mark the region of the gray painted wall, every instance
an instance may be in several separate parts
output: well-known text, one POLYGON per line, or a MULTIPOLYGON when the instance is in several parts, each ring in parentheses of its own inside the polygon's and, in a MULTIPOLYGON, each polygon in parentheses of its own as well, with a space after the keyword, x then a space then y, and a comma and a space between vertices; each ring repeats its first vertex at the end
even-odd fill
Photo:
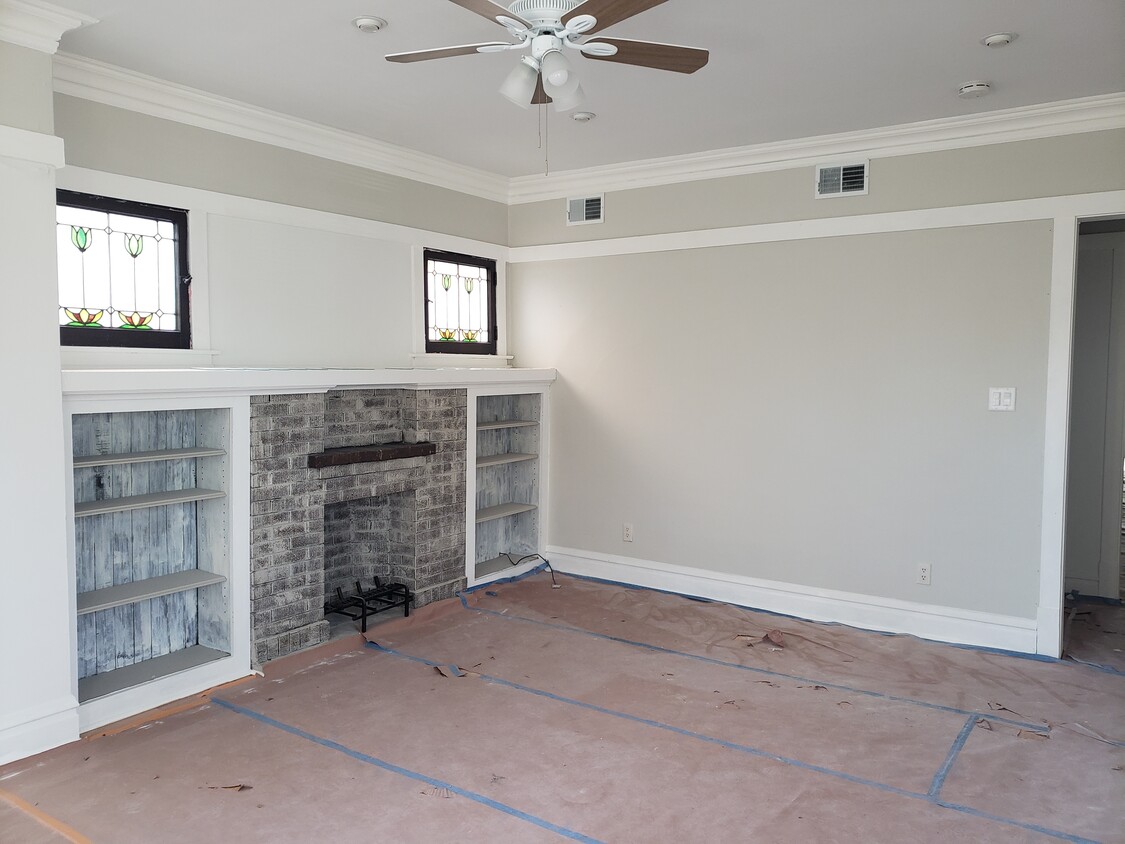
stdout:
POLYGON ((220 366, 330 366, 368 368, 411 365, 413 298, 411 246, 364 237, 285 226, 274 223, 211 215, 207 218, 209 281, 212 345, 218 352, 213 361, 220 366))
POLYGON ((63 95, 54 96, 56 133, 65 139, 67 163, 86 168, 376 220, 501 244, 507 240, 507 206, 496 202, 366 169, 63 95))
POLYGON ((550 544, 799 584, 1031 618, 1037 607, 1051 227, 1046 221, 516 265, 509 269, 512 340, 518 366, 557 366, 560 378, 552 392, 550 544), (1017 386, 1018 413, 987 413, 988 386, 1017 386), (919 561, 933 565, 932 586, 914 583, 919 561), (635 524, 635 543, 621 542, 622 522, 635 524))
POLYGON ((815 168, 811 167, 608 193, 605 199, 605 223, 567 227, 565 199, 512 206, 509 245, 522 246, 718 228, 762 223, 953 206, 1046 196, 1125 189, 1125 129, 871 160, 869 195, 822 199, 814 199, 815 168))
POLYGON ((0 41, 0 124, 46 134, 53 133, 53 112, 51 107, 52 85, 52 58, 45 53, 0 41))

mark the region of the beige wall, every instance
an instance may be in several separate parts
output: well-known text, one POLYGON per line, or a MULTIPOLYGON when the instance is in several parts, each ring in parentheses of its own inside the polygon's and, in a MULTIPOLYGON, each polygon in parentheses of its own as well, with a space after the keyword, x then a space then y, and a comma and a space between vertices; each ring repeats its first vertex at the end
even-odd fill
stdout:
POLYGON ((52 90, 52 59, 48 54, 0 41, 0 124, 50 135, 53 131, 52 90))
POLYGON ((65 139, 67 163, 85 168, 387 222, 499 244, 507 242, 507 207, 500 203, 374 171, 63 95, 55 95, 56 133, 65 139))
POLYGON ((605 198, 605 223, 567 227, 564 199, 512 206, 509 245, 522 246, 718 228, 763 223, 954 206, 1028 198, 1125 189, 1125 129, 1045 139, 871 160, 869 195, 815 200, 814 195, 815 168, 811 167, 608 193, 605 198))
POLYGON ((509 273, 512 338, 518 366, 558 366, 560 377, 552 398, 550 543, 559 546, 812 586, 1031 618, 1037 607, 1051 231, 1048 222, 1024 223, 517 265, 509 273), (1018 413, 986 412, 988 386, 1017 386, 1018 413), (933 565, 933 586, 914 583, 919 562, 933 565), (635 524, 636 542, 621 542, 621 524, 635 524))

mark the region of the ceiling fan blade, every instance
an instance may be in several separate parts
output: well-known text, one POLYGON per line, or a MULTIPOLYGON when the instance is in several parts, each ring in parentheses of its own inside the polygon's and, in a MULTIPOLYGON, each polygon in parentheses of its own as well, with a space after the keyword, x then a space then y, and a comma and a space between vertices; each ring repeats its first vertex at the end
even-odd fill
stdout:
POLYGON ((519 22, 525 29, 531 27, 530 23, 518 15, 508 11, 507 7, 490 0, 450 0, 455 4, 498 23, 497 17, 501 15, 519 22))
POLYGON ((591 15, 597 19, 597 25, 585 34, 591 34, 668 1, 666 0, 586 0, 561 18, 562 22, 565 26, 570 20, 581 15, 591 15))
POLYGON ((535 105, 551 103, 552 99, 548 96, 545 90, 542 75, 541 73, 538 78, 536 88, 531 101, 535 105))
POLYGON ((617 48, 616 54, 610 56, 586 55, 591 59, 627 64, 688 74, 693 73, 706 65, 709 59, 709 52, 704 49, 640 41, 600 37, 586 44, 608 44, 617 48))
POLYGON ((511 45, 504 42, 486 42, 482 43, 392 54, 385 57, 388 61, 401 63, 405 63, 444 58, 455 56, 472 54, 480 52, 480 48, 494 46, 507 47, 511 45))

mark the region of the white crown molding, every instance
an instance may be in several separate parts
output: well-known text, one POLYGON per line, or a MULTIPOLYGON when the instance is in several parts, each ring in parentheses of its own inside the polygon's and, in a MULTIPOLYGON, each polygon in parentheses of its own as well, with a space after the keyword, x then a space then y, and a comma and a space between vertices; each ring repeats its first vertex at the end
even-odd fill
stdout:
POLYGON ((959 117, 947 118, 853 132, 821 136, 584 169, 557 172, 549 176, 516 177, 510 181, 509 203, 514 205, 573 196, 727 177, 806 166, 857 155, 867 158, 890 157, 1125 127, 1125 93, 1116 93, 959 117))
POLYGON ((0 124, 0 157, 56 168, 64 167, 64 141, 59 137, 0 124))
POLYGON ((65 32, 99 22, 95 18, 67 9, 37 0, 0 0, 0 40, 54 55, 58 48, 60 39, 65 32))
POLYGON ((507 203, 508 178, 395 145, 313 123, 86 58, 60 53, 54 58, 54 90, 59 93, 268 144, 417 181, 498 202, 507 203))
MULTIPOLYGON (((366 168, 511 205, 596 193, 719 178, 800 167, 858 155, 868 158, 889 157, 1120 128, 1125 128, 1125 93, 1116 93, 973 115, 933 120, 888 127, 554 173, 549 176, 505 177, 377 140, 292 117, 82 57, 62 53, 54 58, 56 92, 366 168)), ((0 0, 0 4, 24 3, 20 0, 0 0)))

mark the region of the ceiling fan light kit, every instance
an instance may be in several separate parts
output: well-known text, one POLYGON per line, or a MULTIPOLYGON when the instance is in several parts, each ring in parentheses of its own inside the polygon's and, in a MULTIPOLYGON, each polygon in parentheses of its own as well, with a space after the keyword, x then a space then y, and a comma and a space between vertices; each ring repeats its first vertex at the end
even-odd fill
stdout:
POLYGON ((588 58, 683 73, 693 73, 707 64, 709 53, 702 49, 649 42, 618 39, 579 40, 586 36, 661 4, 668 0, 515 0, 504 5, 493 0, 449 0, 461 7, 494 21, 505 28, 515 41, 482 43, 386 55, 388 61, 404 63, 478 53, 528 51, 499 88, 503 96, 522 108, 553 101, 557 111, 566 111, 579 105, 583 100, 579 76, 565 55, 565 49, 573 50, 588 58))

